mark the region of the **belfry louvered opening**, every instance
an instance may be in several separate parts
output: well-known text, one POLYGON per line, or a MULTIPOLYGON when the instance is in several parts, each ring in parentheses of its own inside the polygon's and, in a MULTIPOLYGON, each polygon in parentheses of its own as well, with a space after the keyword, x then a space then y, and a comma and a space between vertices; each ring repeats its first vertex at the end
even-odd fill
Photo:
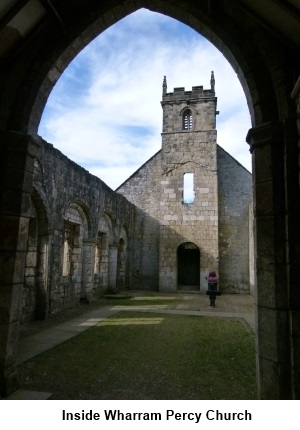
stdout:
POLYGON ((193 127, 193 118, 192 111, 190 109, 186 109, 183 114, 183 129, 186 130, 191 130, 193 127))

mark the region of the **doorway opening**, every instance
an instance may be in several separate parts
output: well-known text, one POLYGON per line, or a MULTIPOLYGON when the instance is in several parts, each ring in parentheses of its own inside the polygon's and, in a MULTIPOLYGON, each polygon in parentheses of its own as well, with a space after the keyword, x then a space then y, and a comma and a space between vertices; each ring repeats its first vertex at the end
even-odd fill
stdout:
POLYGON ((178 289, 182 289, 187 290, 191 289, 194 290, 200 288, 200 251, 197 245, 191 242, 186 242, 181 244, 178 248, 177 253, 178 281, 178 289))

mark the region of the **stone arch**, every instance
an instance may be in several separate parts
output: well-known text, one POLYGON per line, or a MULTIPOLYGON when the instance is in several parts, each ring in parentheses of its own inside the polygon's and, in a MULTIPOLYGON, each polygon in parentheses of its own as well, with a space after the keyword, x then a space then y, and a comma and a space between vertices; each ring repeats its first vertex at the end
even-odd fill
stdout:
POLYGON ((75 208, 79 213, 82 221, 84 232, 83 240, 84 239, 90 239, 91 235, 91 221, 90 210, 88 206, 86 204, 79 200, 74 200, 74 202, 68 207, 71 208, 75 208))
POLYGON ((62 271, 63 276, 71 275, 77 277, 77 275, 80 277, 82 262, 81 262, 83 243, 84 239, 88 239, 89 234, 88 221, 84 211, 81 206, 76 203, 71 203, 65 211, 63 219, 64 224, 63 229, 62 271))
POLYGON ((127 245, 128 232, 126 231, 128 231, 126 226, 123 226, 121 229, 120 233, 119 234, 119 239, 122 239, 127 245))
POLYGON ((190 110, 191 112, 194 116, 199 113, 197 109, 193 106, 188 104, 182 108, 179 113, 179 114, 182 118, 183 113, 187 110, 190 110))
MULTIPOLYGON (((77 7, 76 11, 81 17, 76 23, 77 25, 64 36, 60 34, 56 40, 51 33, 51 41, 45 29, 44 38, 47 42, 47 51, 43 50, 44 44, 36 46, 37 52, 28 53, 27 71, 19 77, 22 81, 17 91, 22 102, 15 105, 22 108, 23 112, 11 112, 11 117, 5 119, 9 128, 26 130, 30 133, 36 134, 42 112, 46 103, 49 93, 66 67, 84 47, 103 31, 130 13, 144 7, 156 12, 165 14, 186 24, 204 36, 219 49, 235 70, 243 86, 248 102, 253 124, 257 124, 278 119, 278 112, 273 79, 276 69, 276 80, 283 71, 287 60, 282 52, 277 56, 266 55, 270 50, 270 43, 262 28, 241 9, 236 5, 220 3, 214 14, 210 14, 206 6, 194 7, 192 0, 189 1, 190 7, 183 6, 180 2, 175 6, 172 1, 167 1, 163 4, 158 0, 151 1, 151 7, 147 0, 140 1, 138 5, 128 0, 124 2, 119 2, 109 10, 105 10, 99 5, 77 7), (21 123, 17 124, 13 118, 21 118, 21 123), (30 97, 23 92, 29 89, 30 97)), ((282 76, 280 80, 283 84, 287 80, 282 76)), ((281 85, 280 91, 282 94, 284 85, 281 85)))
MULTIPOLYGON (((44 174, 43 167, 39 158, 36 158, 34 161, 33 172, 33 176, 35 184, 40 184, 40 185, 44 184, 44 174)), ((41 190, 38 191, 41 192, 41 190)))
POLYGON ((198 128, 200 126, 199 125, 197 121, 197 116, 199 115, 199 111, 193 106, 189 104, 187 104, 187 105, 183 107, 179 113, 179 126, 180 130, 185 131, 192 131, 198 128), (185 114, 190 110, 191 120, 188 125, 189 125, 188 129, 187 127, 186 129, 185 118, 185 114))
MULTIPOLYGON (((262 370, 262 398, 299 398, 299 377, 295 374, 300 365, 295 352, 299 347, 295 342, 296 313, 291 311, 299 307, 299 294, 297 282, 299 259, 297 227, 299 216, 299 173, 295 107, 289 97, 299 73, 296 50, 290 47, 288 38, 283 44, 277 35, 263 26, 238 2, 222 0, 218 2, 198 2, 191 0, 180 2, 154 0, 126 1, 117 0, 112 8, 101 2, 70 2, 70 13, 66 14, 66 32, 55 32, 49 22, 41 28, 38 34, 24 50, 13 58, 2 74, 1 84, 1 104, 6 108, 1 110, 0 125, 7 143, 13 141, 17 147, 24 145, 33 157, 37 149, 27 134, 35 135, 48 96, 60 75, 76 54, 96 36, 117 21, 140 7, 147 7, 154 11, 164 13, 185 23, 207 38, 219 49, 232 65, 242 83, 248 102, 253 127, 247 138, 253 152, 255 188, 255 206, 258 265, 257 270, 259 315, 257 319, 262 326, 259 332, 259 366, 262 370), (270 268, 274 268, 270 278, 264 279, 265 272, 269 275, 270 268), (266 283, 272 290, 267 293, 264 288, 266 283), (268 348, 261 347, 267 339, 268 348)), ((30 182, 32 172, 23 170, 25 181, 30 182)), ((17 249, 16 238, 12 238, 13 250, 17 249)), ((19 281, 9 281, 15 286, 19 281)), ((23 214, 20 209, 16 216, 23 214)), ((5 302, 11 302, 10 297, 5 302)))
POLYGON ((35 183, 32 190, 31 198, 36 208, 39 220, 39 235, 45 235, 50 234, 52 227, 49 205, 45 194, 42 187, 38 187, 35 183))
POLYGON ((106 211, 105 210, 99 220, 98 230, 99 229, 100 231, 100 229, 108 235, 108 243, 111 244, 113 243, 115 234, 114 233, 114 222, 113 215, 110 213, 106 211))
POLYGON ((50 250, 49 237, 49 223, 46 208, 42 198, 35 187, 33 189, 30 202, 29 225, 25 266, 21 321, 25 322, 37 319, 45 319, 48 312, 49 301, 48 298, 48 271, 50 250))

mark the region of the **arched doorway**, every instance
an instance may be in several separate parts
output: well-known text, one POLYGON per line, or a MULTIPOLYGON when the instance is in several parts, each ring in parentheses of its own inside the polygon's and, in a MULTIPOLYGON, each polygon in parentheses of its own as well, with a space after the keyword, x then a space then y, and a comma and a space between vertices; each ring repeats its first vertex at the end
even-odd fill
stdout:
POLYGON ((199 288, 200 282, 200 251, 197 245, 191 242, 185 242, 180 245, 177 250, 177 258, 178 280, 178 289, 195 289, 199 288))

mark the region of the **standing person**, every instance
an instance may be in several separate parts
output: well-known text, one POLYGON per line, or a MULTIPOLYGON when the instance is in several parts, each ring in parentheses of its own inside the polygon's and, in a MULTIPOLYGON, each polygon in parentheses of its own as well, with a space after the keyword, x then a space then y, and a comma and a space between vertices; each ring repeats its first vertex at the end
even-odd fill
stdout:
POLYGON ((217 273, 214 271, 210 271, 207 278, 206 278, 208 282, 208 289, 207 293, 209 296, 210 302, 210 306, 216 307, 215 306, 215 302, 218 289, 218 281, 219 281, 217 273))

